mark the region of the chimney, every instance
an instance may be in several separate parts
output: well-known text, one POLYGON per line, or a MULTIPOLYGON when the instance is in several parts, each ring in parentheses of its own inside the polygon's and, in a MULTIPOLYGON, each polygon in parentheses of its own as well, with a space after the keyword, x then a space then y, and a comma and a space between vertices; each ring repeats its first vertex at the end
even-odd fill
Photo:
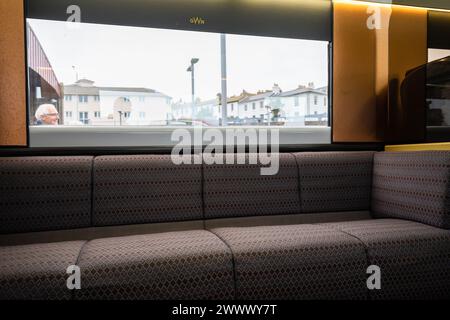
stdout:
POLYGON ((308 85, 309 88, 314 89, 314 82, 309 82, 308 85))
POLYGON ((275 83, 273 86, 272 90, 274 94, 280 94, 282 92, 281 89, 278 84, 275 83))

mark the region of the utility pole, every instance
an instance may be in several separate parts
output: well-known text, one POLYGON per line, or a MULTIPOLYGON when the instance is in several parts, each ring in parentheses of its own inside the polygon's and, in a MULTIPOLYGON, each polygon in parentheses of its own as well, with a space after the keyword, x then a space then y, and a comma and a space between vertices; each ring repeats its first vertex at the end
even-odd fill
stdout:
POLYGON ((225 34, 221 34, 220 38, 221 50, 221 97, 222 113, 221 111, 222 117, 222 126, 226 126, 227 124, 227 76, 226 53, 226 36, 225 34))
POLYGON ((195 100, 195 72, 194 65, 200 60, 197 58, 192 58, 191 61, 191 63, 187 70, 187 72, 191 72, 191 79, 192 97, 191 96, 192 104, 192 113, 191 118, 193 122, 196 113, 195 100))

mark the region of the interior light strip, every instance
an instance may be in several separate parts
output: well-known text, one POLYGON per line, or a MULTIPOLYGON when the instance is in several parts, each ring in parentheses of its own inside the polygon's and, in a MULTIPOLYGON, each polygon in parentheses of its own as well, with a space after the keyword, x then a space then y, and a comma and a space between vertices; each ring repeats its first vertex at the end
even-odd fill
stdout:
POLYGON ((345 3, 357 5, 359 4, 364 5, 371 5, 387 7, 392 7, 406 8, 419 9, 423 9, 433 11, 435 11, 450 12, 450 9, 428 8, 430 7, 413 6, 394 4, 385 3, 371 2, 366 1, 348 0, 333 0, 334 3, 345 3))

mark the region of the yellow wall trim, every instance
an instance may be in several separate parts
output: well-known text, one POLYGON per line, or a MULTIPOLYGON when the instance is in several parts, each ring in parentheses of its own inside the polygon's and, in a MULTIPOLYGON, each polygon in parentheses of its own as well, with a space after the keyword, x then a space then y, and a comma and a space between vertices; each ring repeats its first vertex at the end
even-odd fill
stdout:
POLYGON ((447 142, 443 143, 439 143, 419 144, 397 145, 389 145, 385 146, 385 151, 395 152, 404 151, 420 151, 445 150, 449 150, 450 152, 450 142, 447 142))

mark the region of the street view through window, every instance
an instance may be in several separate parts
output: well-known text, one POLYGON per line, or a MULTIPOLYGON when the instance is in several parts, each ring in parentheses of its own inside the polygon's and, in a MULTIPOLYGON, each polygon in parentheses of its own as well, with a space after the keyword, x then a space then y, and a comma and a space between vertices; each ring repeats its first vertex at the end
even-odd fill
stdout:
POLYGON ((131 27, 82 23, 72 27, 64 22, 27 19, 30 126, 52 125, 79 126, 268 126, 292 127, 328 126, 328 42, 293 39, 161 29, 131 27))

